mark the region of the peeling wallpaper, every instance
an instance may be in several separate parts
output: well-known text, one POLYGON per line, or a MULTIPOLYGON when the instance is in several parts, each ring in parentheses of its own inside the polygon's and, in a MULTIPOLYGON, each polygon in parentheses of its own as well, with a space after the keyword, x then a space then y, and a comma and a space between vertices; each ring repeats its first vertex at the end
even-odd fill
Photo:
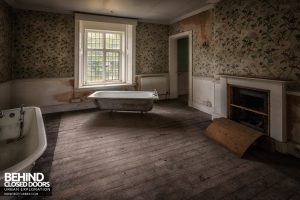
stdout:
POLYGON ((12 36, 11 38, 12 32, 12 12, 9 6, 1 0, 0 1, 0 83, 3 82, 7 81, 11 79, 11 54, 12 36))
POLYGON ((299 79, 300 69, 300 1, 294 0, 276 1, 272 0, 254 0, 250 1, 240 0, 224 0, 217 4, 214 10, 208 11, 184 20, 170 26, 170 34, 173 34, 189 30, 193 30, 193 49, 193 63, 194 67, 193 72, 195 76, 207 76, 211 77, 218 73, 245 76, 279 79, 299 79))
POLYGON ((168 38, 169 26, 165 25, 152 24, 146 23, 138 23, 136 34, 136 73, 139 74, 163 73, 168 73, 168 38))
POLYGON ((74 19, 73 15, 67 15, 44 12, 17 10, 15 13, 14 28, 15 32, 14 43, 13 79, 28 78, 47 78, 72 77, 74 73, 74 19))
POLYGON ((214 73, 214 68, 211 67, 213 62, 213 48, 209 44, 212 40, 212 23, 213 25, 214 14, 212 10, 204 12, 185 19, 181 21, 170 26, 170 35, 176 34, 178 33, 193 30, 193 75, 212 76, 214 73))

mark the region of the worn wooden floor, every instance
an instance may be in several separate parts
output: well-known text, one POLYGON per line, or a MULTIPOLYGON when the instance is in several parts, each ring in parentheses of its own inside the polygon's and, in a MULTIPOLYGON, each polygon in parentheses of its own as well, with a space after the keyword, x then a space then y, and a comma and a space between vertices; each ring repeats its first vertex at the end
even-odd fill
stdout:
MULTIPOLYGON (((38 162, 37 166, 51 166, 50 179, 53 189, 53 196, 49 199, 100 199, 107 200, 128 199, 132 200, 193 199, 287 199, 295 200, 300 198, 300 160, 292 157, 274 153, 269 153, 256 149, 251 150, 244 159, 240 159, 204 136, 202 132, 210 122, 210 117, 177 101, 166 101, 155 105, 154 109, 149 113, 142 115, 134 113, 111 113, 95 110, 65 113, 61 115, 61 120, 57 138, 53 137, 48 146, 49 150, 47 157, 38 162)), ((57 127, 57 121, 45 118, 48 134, 57 127)))

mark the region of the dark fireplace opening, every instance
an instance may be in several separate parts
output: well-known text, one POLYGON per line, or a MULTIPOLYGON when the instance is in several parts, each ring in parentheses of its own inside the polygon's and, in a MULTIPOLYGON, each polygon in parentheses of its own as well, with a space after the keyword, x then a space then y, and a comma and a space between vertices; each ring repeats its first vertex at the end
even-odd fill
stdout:
POLYGON ((269 91, 257 89, 247 88, 232 85, 228 85, 229 90, 228 93, 228 117, 232 120, 269 135, 269 91))

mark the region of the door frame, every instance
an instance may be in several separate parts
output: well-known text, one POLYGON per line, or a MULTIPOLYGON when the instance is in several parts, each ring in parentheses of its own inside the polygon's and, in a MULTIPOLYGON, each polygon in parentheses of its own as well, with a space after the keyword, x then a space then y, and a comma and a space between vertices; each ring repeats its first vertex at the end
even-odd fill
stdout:
POLYGON ((179 39, 188 37, 189 41, 189 65, 188 69, 189 69, 188 75, 189 81, 189 90, 188 105, 192 107, 193 97, 193 90, 192 75, 193 73, 192 68, 193 70, 192 61, 192 56, 193 50, 192 46, 193 42, 192 35, 192 31, 187 31, 185 32, 184 32, 169 36, 169 79, 170 93, 169 98, 172 99, 178 98, 178 73, 177 52, 177 40, 179 39))

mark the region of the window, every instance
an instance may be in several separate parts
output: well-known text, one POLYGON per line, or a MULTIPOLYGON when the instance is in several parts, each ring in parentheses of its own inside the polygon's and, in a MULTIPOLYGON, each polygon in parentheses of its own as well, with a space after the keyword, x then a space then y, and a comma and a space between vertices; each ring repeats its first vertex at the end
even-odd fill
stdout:
POLYGON ((135 30, 136 22, 129 21, 123 19, 76 14, 75 17, 75 30, 76 28, 75 37, 75 88, 92 88, 134 84, 135 68, 135 30), (130 22, 133 24, 128 24, 130 22))
POLYGON ((122 38, 123 32, 111 32, 95 30, 85 30, 85 49, 84 56, 85 60, 84 67, 84 85, 90 85, 94 84, 105 83, 122 82, 122 77, 121 75, 123 70, 122 69, 123 52, 122 45, 122 38))

